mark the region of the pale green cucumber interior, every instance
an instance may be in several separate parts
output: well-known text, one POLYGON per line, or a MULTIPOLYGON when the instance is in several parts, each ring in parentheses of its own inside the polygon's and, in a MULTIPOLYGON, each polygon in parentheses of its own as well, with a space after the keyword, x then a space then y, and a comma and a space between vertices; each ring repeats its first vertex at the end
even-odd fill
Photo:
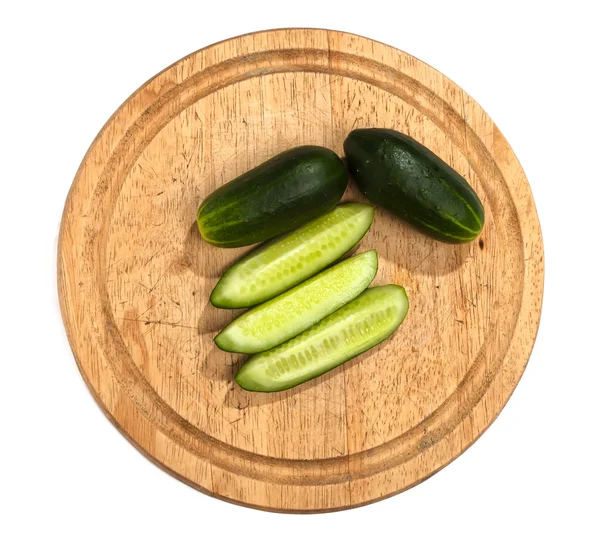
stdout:
POLYGON ((318 376, 371 348, 391 335, 403 321, 408 311, 408 299, 403 288, 394 284, 368 289, 358 297, 293 339, 277 347, 252 357, 243 365, 236 376, 236 380, 240 386, 248 390, 267 392, 285 390, 318 376))
POLYGON ((284 293, 243 314, 228 325, 215 339, 215 343, 221 348, 228 351, 252 354, 266 350, 285 342, 313 325, 359 295, 371 283, 377 272, 377 253, 373 250, 355 256, 341 262, 284 293))
POLYGON ((308 223, 297 230, 271 241, 253 251, 230 268, 218 282, 211 295, 211 303, 217 307, 230 308, 248 307, 259 304, 289 289, 328 266, 348 251, 362 238, 369 228, 373 220, 374 210, 370 205, 359 203, 348 203, 337 207, 332 211, 308 223))

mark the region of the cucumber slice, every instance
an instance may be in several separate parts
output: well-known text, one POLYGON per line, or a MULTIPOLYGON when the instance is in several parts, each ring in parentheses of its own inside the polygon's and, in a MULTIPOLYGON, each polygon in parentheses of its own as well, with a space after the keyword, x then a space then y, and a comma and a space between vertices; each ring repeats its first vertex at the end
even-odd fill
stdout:
POLYGON ((376 251, 371 250, 343 261, 269 301, 243 314, 228 325, 214 340, 218 347, 226 351, 252 354, 270 349, 290 339, 312 326, 356 297, 367 288, 377 273, 378 260, 376 251))
POLYGON ((249 358, 236 375, 236 381, 242 388, 252 391, 272 392, 284 390, 305 382, 326 372, 380 343, 392 334, 404 320, 408 310, 408 299, 403 288, 395 284, 368 289, 355 299, 321 321, 310 329, 278 347, 249 358))
POLYGON ((209 297, 214 306, 222 308, 240 308, 254 306, 278 295, 317 273, 347 252, 365 235, 373 220, 374 210, 372 206, 360 203, 349 203, 340 206, 294 231, 265 244, 247 255, 225 272, 209 297))

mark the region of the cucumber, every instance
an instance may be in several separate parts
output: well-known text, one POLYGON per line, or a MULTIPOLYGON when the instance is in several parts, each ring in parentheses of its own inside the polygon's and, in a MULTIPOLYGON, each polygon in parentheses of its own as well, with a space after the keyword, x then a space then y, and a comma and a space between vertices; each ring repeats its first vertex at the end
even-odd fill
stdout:
POLYGON ((317 146, 302 146, 285 151, 220 187, 204 199, 197 213, 197 222, 201 235, 207 242, 220 247, 239 247, 261 242, 296 228, 334 208, 341 198, 347 185, 348 176, 343 162, 336 153, 326 148, 317 146))
POLYGON ((356 297, 365 290, 375 277, 378 265, 377 252, 371 250, 343 261, 271 300, 243 314, 232 322, 216 336, 215 341, 218 347, 226 351, 253 354, 270 349, 290 339, 312 326, 356 297))
POLYGON ((356 298, 309 329, 291 340, 277 347, 249 358, 237 373, 236 381, 242 388, 252 391, 271 392, 284 390, 305 382, 322 374, 380 343, 392 334, 404 320, 408 310, 408 301, 404 288, 394 285, 369 288, 356 298))
POLYGON ((370 205, 358 203, 348 203, 337 207, 332 211, 294 231, 278 238, 254 250, 228 269, 218 282, 211 294, 210 299, 214 306, 222 308, 240 308, 253 306, 274 297, 300 283, 332 263, 353 247, 365 234, 373 221, 374 209, 370 205))
POLYGON ((370 201, 382 206, 419 229, 439 240, 451 243, 462 243, 471 241, 478 236, 484 226, 484 209, 476 193, 462 176, 427 148, 408 136, 396 131, 387 129, 356 129, 350 133, 344 143, 344 149, 350 173, 361 191, 370 201))

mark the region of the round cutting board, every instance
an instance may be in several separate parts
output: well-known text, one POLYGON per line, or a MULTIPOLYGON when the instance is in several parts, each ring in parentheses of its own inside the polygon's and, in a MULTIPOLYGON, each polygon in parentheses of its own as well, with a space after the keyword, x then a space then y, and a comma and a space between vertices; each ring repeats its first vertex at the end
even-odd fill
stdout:
MULTIPOLYGON (((539 223, 528 182, 511 148, 487 114, 459 87, 431 67, 401 51, 355 35, 323 30, 288 29, 256 33, 214 44, 175 63, 138 89, 108 121, 84 158, 66 202, 59 239, 59 292, 63 318, 77 364, 92 394, 113 423, 146 456, 179 479, 206 493, 237 503, 277 511, 315 512, 355 507, 398 493, 429 477, 469 447, 499 414, 521 377, 533 345, 540 316, 543 282, 543 251, 539 223), (217 187, 287 148, 305 144, 323 145, 341 153, 345 136, 355 127, 391 127, 415 137, 466 177, 480 196, 486 210, 486 227, 478 240, 461 246, 433 241, 377 207, 373 226, 356 250, 377 249, 381 264, 374 284, 394 283, 405 286, 410 300, 410 314, 392 338, 334 371, 289 391, 271 394, 251 393, 237 387, 232 377, 245 358, 219 350, 211 339, 240 312, 216 309, 208 302, 209 293, 224 270, 248 249, 218 249, 203 242, 195 225, 195 213, 202 199, 217 187)), ((364 200, 351 182, 344 200, 364 200)))

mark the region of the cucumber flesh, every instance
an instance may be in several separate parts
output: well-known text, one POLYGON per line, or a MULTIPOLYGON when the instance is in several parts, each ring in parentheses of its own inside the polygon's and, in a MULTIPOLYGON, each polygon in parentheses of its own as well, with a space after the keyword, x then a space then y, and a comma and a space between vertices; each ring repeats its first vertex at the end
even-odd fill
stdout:
POLYGON ((247 255, 229 269, 221 278, 211 294, 210 300, 214 306, 222 308, 242 308, 257 305, 289 289, 325 268, 347 252, 365 235, 373 220, 374 210, 372 206, 361 203, 347 203, 337 207, 332 211, 314 220, 294 231, 265 244, 247 255))
POLYGON ((243 314, 228 325, 214 340, 218 347, 226 351, 253 354, 270 349, 288 340, 309 328, 353 299, 365 290, 375 277, 378 264, 377 253, 373 249, 343 261, 269 301, 243 314))
POLYGON ((242 388, 252 391, 271 392, 285 390, 315 378, 380 343, 392 334, 404 320, 408 310, 408 299, 403 288, 396 285, 388 285, 368 289, 359 296, 311 328, 289 341, 275 348, 249 358, 236 375, 236 381, 242 388))

